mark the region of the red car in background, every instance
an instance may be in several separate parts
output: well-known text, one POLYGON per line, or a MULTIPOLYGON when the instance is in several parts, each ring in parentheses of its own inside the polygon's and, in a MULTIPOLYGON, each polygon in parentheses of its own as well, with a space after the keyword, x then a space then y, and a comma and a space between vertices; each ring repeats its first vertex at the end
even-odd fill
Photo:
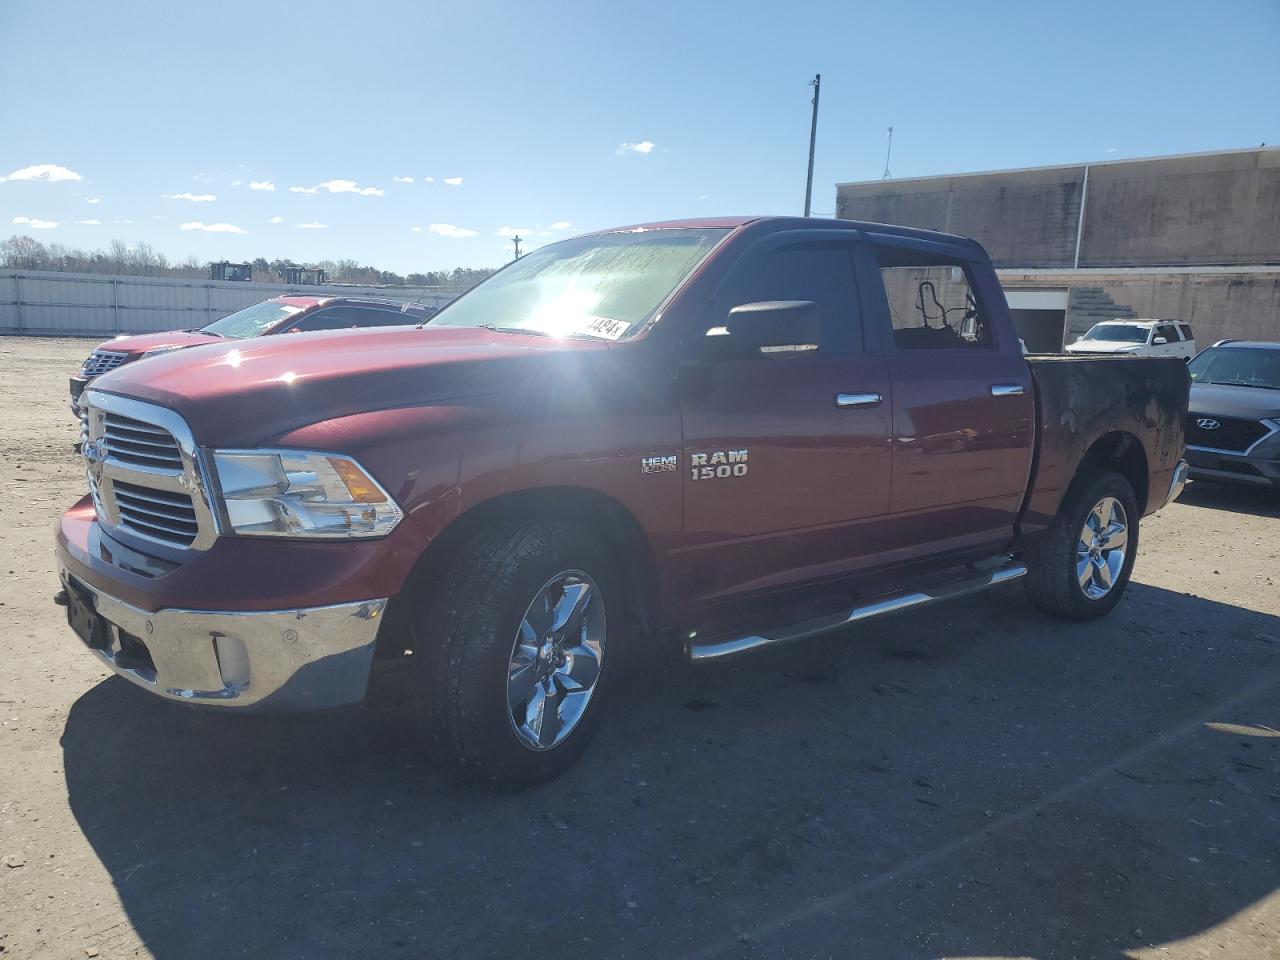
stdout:
POLYGON ((243 339, 267 335, 336 329, 420 324, 434 316, 438 308, 391 299, 290 295, 272 298, 245 308, 197 329, 120 336, 97 347, 83 363, 79 374, 70 378, 70 389, 73 412, 79 417, 79 398, 88 383, 99 375, 150 355, 230 339, 243 339))

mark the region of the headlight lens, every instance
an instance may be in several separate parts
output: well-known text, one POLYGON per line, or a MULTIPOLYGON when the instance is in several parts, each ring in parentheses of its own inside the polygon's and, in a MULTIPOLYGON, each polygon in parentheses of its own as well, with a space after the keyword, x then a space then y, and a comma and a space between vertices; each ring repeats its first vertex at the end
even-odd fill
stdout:
POLYGON ((361 538, 382 536, 393 530, 403 513, 387 492, 352 459, 340 455, 302 451, 282 450, 278 451, 216 451, 212 452, 230 532, 243 535, 331 538, 361 538))

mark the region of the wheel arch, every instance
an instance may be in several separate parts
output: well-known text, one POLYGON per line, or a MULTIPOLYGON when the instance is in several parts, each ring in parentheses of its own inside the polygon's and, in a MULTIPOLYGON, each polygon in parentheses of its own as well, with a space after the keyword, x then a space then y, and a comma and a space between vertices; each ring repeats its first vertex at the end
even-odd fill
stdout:
POLYGON ((656 626, 661 611, 661 589, 656 560, 651 542, 633 513, 614 497, 589 488, 564 485, 521 490, 498 495, 474 505, 462 512, 432 539, 412 567, 399 594, 391 599, 387 615, 390 628, 379 633, 379 656, 398 656, 402 653, 405 622, 418 591, 429 589, 435 573, 449 564, 475 535, 485 528, 519 519, 560 519, 603 532, 618 561, 618 571, 623 580, 627 624, 647 633, 656 626))
POLYGON ((1110 469, 1125 477, 1133 489, 1138 503, 1140 516, 1146 514, 1150 496, 1150 478, 1148 458, 1142 443, 1136 435, 1127 431, 1113 430, 1094 440, 1078 463, 1072 483, 1067 492, 1067 496, 1089 469, 1110 469))

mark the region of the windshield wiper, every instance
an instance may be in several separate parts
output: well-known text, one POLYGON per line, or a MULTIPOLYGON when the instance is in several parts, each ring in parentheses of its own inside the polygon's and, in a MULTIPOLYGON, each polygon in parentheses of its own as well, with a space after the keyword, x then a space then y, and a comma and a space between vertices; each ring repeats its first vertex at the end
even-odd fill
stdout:
POLYGON ((1249 381, 1237 379, 1229 380, 1212 380, 1208 382, 1217 385, 1233 385, 1265 389, 1280 389, 1280 386, 1263 383, 1256 381, 1249 381))

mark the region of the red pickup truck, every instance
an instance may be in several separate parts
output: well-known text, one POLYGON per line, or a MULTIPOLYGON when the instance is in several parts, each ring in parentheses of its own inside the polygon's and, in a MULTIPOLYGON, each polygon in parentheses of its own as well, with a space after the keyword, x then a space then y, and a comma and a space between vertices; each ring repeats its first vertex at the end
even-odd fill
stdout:
POLYGON ((621 671, 636 668, 643 645, 671 638, 695 661, 721 658, 1022 577, 1034 602, 1054 615, 1088 621, 1119 602, 1132 572, 1140 521, 1180 491, 1189 378, 1181 359, 1023 357, 997 277, 979 244, 956 236, 868 223, 789 218, 742 218, 663 223, 605 231, 546 246, 513 263, 415 329, 340 331, 194 347, 104 374, 83 393, 83 450, 91 492, 62 516, 56 546, 68 621, 84 642, 119 674, 162 697, 222 709, 282 711, 336 707, 363 700, 374 658, 396 658, 415 673, 415 712, 429 743, 472 775, 507 784, 533 783, 565 768, 582 750, 621 671))

